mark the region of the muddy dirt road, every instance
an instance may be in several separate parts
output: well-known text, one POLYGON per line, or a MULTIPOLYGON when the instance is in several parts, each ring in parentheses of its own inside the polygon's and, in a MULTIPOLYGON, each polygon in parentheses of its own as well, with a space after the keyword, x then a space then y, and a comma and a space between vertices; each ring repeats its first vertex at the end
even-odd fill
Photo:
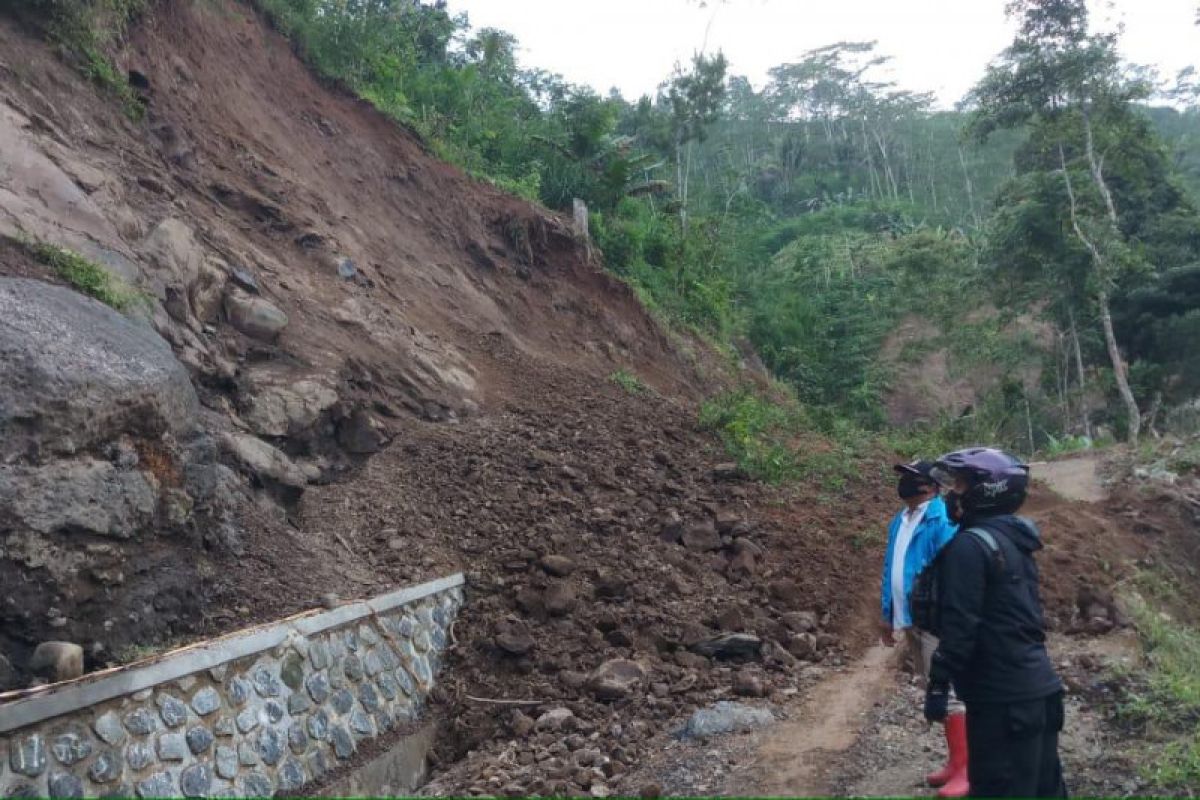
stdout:
MULTIPOLYGON (((763 730, 700 742, 672 742, 654 772, 646 770, 665 794, 707 793, 738 796, 932 796, 933 790, 924 786, 924 776, 942 764, 945 752, 940 728, 929 726, 921 717, 922 692, 914 680, 898 669, 899 652, 876 645, 845 667, 813 670, 814 681, 773 709, 781 721, 763 730)), ((1068 686, 1068 722, 1061 748, 1072 794, 1127 796, 1149 789, 1138 776, 1140 742, 1130 741, 1110 724, 1102 709, 1089 702, 1083 689, 1104 680, 1113 668, 1134 666, 1140 656, 1137 638, 1130 629, 1117 629, 1100 636, 1053 634, 1050 645, 1051 656, 1068 686)), ((1105 505, 1106 492, 1099 478, 1099 456, 1091 455, 1034 467, 1042 486, 1029 511, 1060 543, 1050 554, 1062 549, 1064 537, 1074 550, 1079 531, 1067 530, 1063 520, 1070 516, 1104 535, 1119 533, 1122 528, 1105 505)))
POLYGON ((791 719, 763 737, 757 752, 756 766, 745 778, 744 793, 774 796, 808 796, 824 794, 830 791, 829 781, 836 756, 846 751, 858 741, 862 730, 880 701, 894 692, 897 656, 897 650, 876 645, 846 671, 834 674, 811 690, 791 719))

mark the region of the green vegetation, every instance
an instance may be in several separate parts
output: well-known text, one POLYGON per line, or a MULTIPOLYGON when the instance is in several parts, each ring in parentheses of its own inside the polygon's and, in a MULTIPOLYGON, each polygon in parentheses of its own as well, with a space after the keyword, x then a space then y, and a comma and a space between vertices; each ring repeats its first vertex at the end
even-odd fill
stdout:
POLYGON ((773 393, 776 397, 768 397, 755 389, 745 388, 715 396, 704 403, 700 413, 700 425, 717 433, 728 451, 744 472, 752 477, 773 483, 802 480, 831 492, 842 491, 850 479, 858 476, 858 461, 863 455, 867 440, 858 429, 836 420, 832 427, 807 412, 780 385, 773 393))
POLYGON ((126 312, 141 304, 147 304, 146 296, 126 284, 123 280, 100 265, 72 251, 46 242, 22 240, 21 244, 33 258, 54 270, 59 277, 77 290, 94 298, 119 311, 126 312))
POLYGON ((1167 739, 1167 743, 1143 770, 1145 776, 1159 786, 1170 789, 1193 788, 1200 784, 1200 632, 1168 617, 1143 600, 1134 599, 1129 604, 1144 646, 1148 668, 1138 688, 1132 691, 1120 710, 1121 716, 1128 721, 1147 726, 1153 734, 1167 739))
POLYGON ((610 380, 619 386, 629 394, 637 396, 647 394, 650 390, 643 381, 631 372, 624 368, 622 368, 609 375, 610 380))
MULTIPOLYGON (((1185 346, 1200 333, 1200 215, 1184 186, 1200 186, 1200 156, 1194 144, 1200 111, 1148 108, 1139 73, 1118 60, 1115 38, 1088 34, 1086 6, 1079 0, 1013 3, 1018 35, 973 91, 969 112, 937 111, 929 95, 901 90, 878 77, 889 60, 864 42, 818 48, 771 70, 768 84, 757 90, 719 55, 697 56, 666 75, 657 94, 634 101, 593 91, 516 62, 516 40, 499 29, 476 30, 438 3, 255 0, 320 74, 346 85, 425 138, 439 155, 513 193, 562 210, 581 197, 592 210, 591 229, 607 263, 661 319, 720 344, 748 338, 777 377, 791 385, 813 424, 826 429, 888 430, 883 398, 936 350, 948 353, 952 379, 986 376, 987 385, 971 406, 894 436, 907 449, 994 440, 1026 452, 1074 446, 1105 428, 1133 437, 1156 396, 1166 410, 1200 392, 1197 348, 1185 346), (885 360, 880 350, 901 321, 926 319, 929 328, 885 360), (1088 152, 1104 154, 1101 181, 1088 152), (1117 210, 1115 223, 1104 199, 1107 191, 1117 210), (1046 81, 1025 81, 1033 69, 1046 81)), ((728 435, 739 455, 775 477, 793 470, 783 454, 736 425, 728 435)), ((1183 87, 1175 99, 1194 106, 1197 95, 1183 87)), ((748 426, 774 427, 749 414, 748 426)))
POLYGON ((18 12, 26 19, 42 28, 48 37, 61 47, 67 57, 91 80, 118 99, 127 115, 136 120, 144 116, 144 107, 109 54, 111 46, 123 38, 130 23, 145 10, 147 0, 29 0, 19 5, 18 12))

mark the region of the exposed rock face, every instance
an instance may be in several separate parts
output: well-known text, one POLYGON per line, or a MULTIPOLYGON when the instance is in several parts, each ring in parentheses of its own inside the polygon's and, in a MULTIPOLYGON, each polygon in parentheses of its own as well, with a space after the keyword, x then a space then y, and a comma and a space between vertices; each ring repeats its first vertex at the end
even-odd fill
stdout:
POLYGON ((178 545, 198 547, 200 542, 235 551, 241 538, 235 514, 246 493, 232 472, 218 463, 215 441, 203 432, 198 399, 187 372, 164 340, 152 329, 72 290, 31 279, 0 278, 0 555, 0 584, 11 587, 17 603, 0 612, 0 648, 9 653, 20 683, 37 663, 43 673, 58 679, 83 671, 83 651, 30 654, 32 642, 64 638, 88 644, 88 653, 109 653, 136 635, 142 642, 173 629, 185 604, 195 605, 196 581, 176 556, 164 564, 161 550, 145 546, 150 537, 178 537, 178 545), (22 606, 40 608, 43 614, 20 614, 22 606))
POLYGON ((25 279, 0 278, 0 460, 47 452, 72 453, 90 448, 122 432, 153 436, 168 433, 183 437, 195 430, 198 404, 189 376, 160 336, 96 301, 65 288, 25 279))
POLYGON ((87 533, 128 539, 153 518, 158 506, 158 487, 153 475, 135 470, 123 471, 110 462, 90 459, 57 462, 41 467, 0 466, 0 509, 5 509, 19 522, 36 532, 45 534, 58 531, 87 533))

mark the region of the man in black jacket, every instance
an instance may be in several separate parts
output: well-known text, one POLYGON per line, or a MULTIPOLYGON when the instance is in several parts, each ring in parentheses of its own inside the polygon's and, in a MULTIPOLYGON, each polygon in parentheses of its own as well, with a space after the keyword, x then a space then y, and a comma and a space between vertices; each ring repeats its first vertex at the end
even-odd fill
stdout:
POLYGON ((966 706, 971 795, 979 797, 1066 797, 1057 739, 1063 726, 1063 686, 1048 657, 1034 552, 1041 548, 1038 531, 1031 521, 1014 515, 1026 498, 1029 467, 1009 454, 990 448, 974 448, 947 454, 938 460, 932 476, 945 488, 948 513, 960 524, 960 531, 941 552, 933 567, 931 597, 939 644, 933 656, 924 715, 932 721, 944 720, 950 684, 966 706))

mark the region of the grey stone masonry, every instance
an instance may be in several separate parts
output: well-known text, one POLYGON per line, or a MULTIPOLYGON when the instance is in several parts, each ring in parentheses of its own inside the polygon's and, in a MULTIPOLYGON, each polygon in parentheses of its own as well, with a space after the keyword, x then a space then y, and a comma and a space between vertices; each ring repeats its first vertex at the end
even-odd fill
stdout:
POLYGON ((0 796, 102 797, 107 796, 165 797, 270 796, 277 792, 296 792, 352 756, 364 742, 389 730, 399 721, 419 719, 449 637, 449 628, 464 600, 461 574, 415 587, 262 626, 76 680, 0 695, 0 796))

